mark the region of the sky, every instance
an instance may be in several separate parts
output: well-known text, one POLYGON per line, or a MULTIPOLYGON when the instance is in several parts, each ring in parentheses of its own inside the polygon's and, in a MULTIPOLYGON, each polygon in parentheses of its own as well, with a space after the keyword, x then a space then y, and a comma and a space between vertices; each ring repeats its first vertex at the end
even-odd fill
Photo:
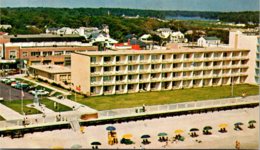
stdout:
POLYGON ((65 8, 63 7, 70 8, 97 8, 101 7, 112 8, 127 8, 142 9, 165 10, 178 10, 201 11, 226 11, 224 12, 233 11, 255 11, 259 10, 259 0, 0 0, 0 7, 52 7, 65 8))

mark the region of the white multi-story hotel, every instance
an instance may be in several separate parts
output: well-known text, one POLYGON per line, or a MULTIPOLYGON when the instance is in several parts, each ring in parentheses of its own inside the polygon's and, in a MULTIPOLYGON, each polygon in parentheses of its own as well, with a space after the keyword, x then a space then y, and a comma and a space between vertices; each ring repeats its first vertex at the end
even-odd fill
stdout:
POLYGON ((250 58, 249 63, 250 68, 249 72, 251 73, 249 81, 255 84, 260 84, 260 39, 259 32, 255 32, 237 31, 231 31, 229 34, 229 46, 234 48, 237 49, 248 49, 250 50, 249 57, 250 58))
POLYGON ((92 96, 99 95, 119 94, 152 91, 170 90, 175 89, 198 87, 211 86, 229 85, 232 83, 236 84, 243 83, 250 83, 249 77, 249 49, 243 49, 211 48, 179 48, 181 49, 165 50, 146 50, 134 51, 130 50, 122 51, 108 51, 98 52, 72 53, 71 58, 72 59, 71 70, 72 83, 76 86, 81 86, 81 93, 92 96))

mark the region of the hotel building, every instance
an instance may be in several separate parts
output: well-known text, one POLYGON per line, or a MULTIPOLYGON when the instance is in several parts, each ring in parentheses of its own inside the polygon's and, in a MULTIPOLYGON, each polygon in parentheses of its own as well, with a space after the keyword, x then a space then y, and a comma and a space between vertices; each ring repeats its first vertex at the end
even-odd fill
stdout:
POLYGON ((70 65, 70 52, 83 52, 91 50, 95 52, 98 48, 88 43, 86 43, 85 38, 77 35, 52 35, 38 34, 36 35, 18 35, 2 36, 0 39, 0 54, 2 59, 9 60, 16 60, 18 59, 23 60, 27 60, 27 65, 70 65))
POLYGON ((71 56, 72 61, 71 68, 71 79, 75 86, 81 86, 81 93, 91 96, 130 93, 153 91, 157 91, 196 87, 217 86, 244 83, 250 83, 249 77, 249 49, 213 48, 185 48, 183 47, 179 49, 167 50, 149 50, 131 51, 133 50, 117 51, 89 52, 81 53, 72 53, 71 56))
POLYGON ((237 49, 248 49, 250 50, 249 57, 250 58, 249 63, 250 69, 249 71, 252 75, 249 76, 250 83, 256 84, 260 84, 260 40, 259 31, 257 32, 240 31, 234 30, 236 31, 231 31, 229 34, 229 46, 234 48, 237 49))

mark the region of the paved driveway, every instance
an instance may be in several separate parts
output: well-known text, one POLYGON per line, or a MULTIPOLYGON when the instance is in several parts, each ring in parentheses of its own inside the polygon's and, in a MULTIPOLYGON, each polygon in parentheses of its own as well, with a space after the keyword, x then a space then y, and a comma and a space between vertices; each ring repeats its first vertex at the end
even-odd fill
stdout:
MULTIPOLYGON (((9 85, 3 84, 5 83, 0 82, 0 97, 3 97, 4 100, 17 100, 21 99, 21 90, 20 90, 13 88, 9 85)), ((33 95, 30 94, 26 92, 24 92, 24 99, 33 99, 33 95)))

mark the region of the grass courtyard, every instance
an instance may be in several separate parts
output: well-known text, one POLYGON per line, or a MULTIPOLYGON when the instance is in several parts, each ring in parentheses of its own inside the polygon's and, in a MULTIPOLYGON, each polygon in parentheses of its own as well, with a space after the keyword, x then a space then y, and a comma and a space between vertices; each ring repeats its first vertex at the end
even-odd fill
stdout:
MULTIPOLYGON (((226 98, 231 97, 231 86, 220 86, 218 87, 207 87, 201 88, 181 89, 169 91, 151 92, 138 93, 119 95, 102 96, 90 97, 84 97, 80 95, 77 95, 76 100, 78 102, 86 105, 98 110, 104 110, 120 108, 125 108, 141 106, 144 104, 147 105, 157 105, 164 104, 177 103, 191 101, 214 99, 226 98)), ((257 95, 259 92, 258 86, 246 84, 242 84, 238 85, 234 85, 234 97, 241 96, 244 92, 248 95, 257 95)), ((73 100, 76 98, 72 95, 68 97, 73 100)))
MULTIPOLYGON (((41 101, 40 99, 40 103, 45 105, 48 108, 56 112, 63 111, 68 111, 72 110, 71 108, 58 103, 57 103, 55 108, 54 104, 55 102, 51 100, 44 98, 41 101)), ((21 100, 14 100, 12 101, 8 101, 0 102, 4 105, 16 111, 21 114, 22 114, 21 105, 21 100)), ((23 109, 24 111, 27 115, 32 114, 40 114, 43 112, 41 112, 36 109, 25 106, 33 103, 33 100, 30 100, 26 99, 28 100, 23 100, 23 109)))

